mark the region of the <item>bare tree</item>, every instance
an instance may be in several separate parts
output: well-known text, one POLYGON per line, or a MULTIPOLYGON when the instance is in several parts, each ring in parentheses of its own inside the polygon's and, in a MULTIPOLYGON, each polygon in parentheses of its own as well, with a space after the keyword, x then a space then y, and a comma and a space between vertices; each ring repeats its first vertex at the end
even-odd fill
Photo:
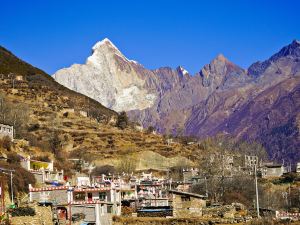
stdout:
POLYGON ((131 157, 127 156, 123 158, 122 158, 117 167, 117 171, 120 173, 124 173, 122 172, 129 174, 135 171, 136 167, 136 161, 131 157))

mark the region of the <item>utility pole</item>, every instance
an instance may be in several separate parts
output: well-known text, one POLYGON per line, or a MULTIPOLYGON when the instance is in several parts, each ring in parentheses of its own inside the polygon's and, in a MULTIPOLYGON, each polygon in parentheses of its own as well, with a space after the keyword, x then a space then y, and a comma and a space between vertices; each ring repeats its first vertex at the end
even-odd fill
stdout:
POLYGON ((205 190, 207 198, 208 198, 208 188, 207 181, 207 177, 205 175, 205 190))
POLYGON ((12 178, 13 180, 12 169, 10 172, 10 179, 11 193, 11 199, 12 205, 14 205, 14 201, 13 186, 13 182, 12 178))
POLYGON ((257 213, 257 217, 260 218, 259 208, 259 204, 258 191, 257 176, 257 166, 255 163, 254 167, 255 181, 256 200, 256 205, 257 213))
POLYGON ((14 204, 14 200, 13 185, 13 174, 11 173, 15 172, 15 170, 11 170, 3 168, 0 168, 0 172, 4 173, 5 174, 10 175, 10 181, 11 197, 11 202, 13 206, 14 204), (10 173, 7 173, 8 171, 10 173), (5 172, 6 170, 7 172, 5 172))
POLYGON ((5 192, 4 187, 4 183, 2 180, 0 183, 1 184, 0 187, 1 204, 1 214, 4 213, 5 213, 5 199, 4 194, 5 192))

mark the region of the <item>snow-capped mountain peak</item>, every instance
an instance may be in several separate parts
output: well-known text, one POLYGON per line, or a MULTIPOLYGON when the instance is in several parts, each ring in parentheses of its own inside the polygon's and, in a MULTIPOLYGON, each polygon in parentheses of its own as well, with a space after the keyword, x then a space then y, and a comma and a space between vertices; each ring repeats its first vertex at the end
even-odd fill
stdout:
MULTIPOLYGON (((154 102, 157 96, 148 91, 145 87, 145 80, 138 75, 135 68, 139 64, 135 61, 127 59, 109 39, 106 38, 98 42, 92 47, 92 55, 88 57, 85 64, 75 64, 68 68, 62 69, 56 72, 53 76, 59 83, 73 90, 86 95, 100 102, 107 107, 117 111, 143 109, 150 107, 154 102)), ((143 69, 141 66, 139 69, 143 69)))
POLYGON ((111 57, 117 56, 118 58, 130 63, 135 63, 133 64, 139 65, 139 63, 137 61, 128 59, 128 58, 124 56, 120 50, 114 45, 112 41, 111 42, 108 38, 104 38, 103 40, 96 43, 92 48, 92 54, 87 60, 87 64, 92 64, 96 67, 100 65, 98 64, 104 60, 103 57, 107 59, 106 60, 110 61, 111 60, 106 58, 111 57))
POLYGON ((104 40, 98 42, 92 47, 93 51, 95 51, 99 49, 102 50, 100 49, 104 46, 108 46, 115 49, 119 51, 117 47, 107 38, 102 39, 104 40))

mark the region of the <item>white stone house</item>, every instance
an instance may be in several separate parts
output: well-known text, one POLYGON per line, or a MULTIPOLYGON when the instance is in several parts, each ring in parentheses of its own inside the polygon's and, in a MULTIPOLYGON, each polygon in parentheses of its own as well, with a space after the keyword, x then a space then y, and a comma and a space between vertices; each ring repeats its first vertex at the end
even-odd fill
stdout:
POLYGON ((56 183, 61 184, 65 183, 64 178, 64 170, 58 171, 55 170, 53 165, 53 161, 49 162, 34 160, 32 160, 29 155, 28 157, 22 160, 21 162, 21 166, 28 171, 32 173, 35 177, 38 183, 49 183, 47 184, 56 183))
POLYGON ((57 217, 60 223, 66 224, 66 222, 71 222, 72 216, 77 214, 84 214, 84 219, 80 222, 92 223, 97 225, 108 224, 106 225, 112 224, 112 215, 121 215, 121 190, 112 186, 97 188, 95 187, 83 188, 67 186, 34 188, 30 184, 29 189, 29 202, 37 202, 40 204, 56 205, 57 217))
POLYGON ((248 168, 254 168, 255 164, 258 168, 259 161, 258 163, 258 158, 257 156, 253 156, 245 155, 245 167, 248 168))
POLYGON ((300 163, 299 161, 296 165, 296 173, 300 173, 300 163))
POLYGON ((283 175, 285 173, 286 169, 282 164, 275 164, 273 165, 267 165, 263 166, 260 170, 261 170, 261 176, 264 178, 275 177, 279 177, 283 175))
POLYGON ((12 141, 14 137, 14 127, 9 125, 1 124, 0 125, 0 137, 3 137, 8 136, 12 141))

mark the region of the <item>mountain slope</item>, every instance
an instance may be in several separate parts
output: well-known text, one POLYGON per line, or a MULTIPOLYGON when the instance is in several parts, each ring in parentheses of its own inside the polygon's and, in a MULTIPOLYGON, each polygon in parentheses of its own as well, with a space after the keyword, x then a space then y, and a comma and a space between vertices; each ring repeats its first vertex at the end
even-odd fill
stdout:
MULTIPOLYGON (((30 142, 20 141, 18 148, 21 154, 28 154, 32 156, 37 156, 45 154, 53 154, 59 163, 70 157, 80 157, 98 164, 110 164, 117 165, 119 160, 132 155, 141 168, 145 169, 145 166, 151 166, 150 162, 157 159, 167 161, 167 164, 159 165, 162 167, 174 166, 178 162, 185 159, 184 157, 192 159, 196 157, 194 154, 196 146, 188 146, 175 143, 169 145, 164 137, 157 135, 141 131, 133 126, 130 126, 123 130, 116 127, 115 124, 117 113, 105 107, 99 103, 83 95, 70 90, 56 82, 54 79, 42 71, 32 66, 21 60, 5 49, 1 47, 0 52, 0 123, 14 123, 14 121, 9 120, 8 116, 12 115, 13 120, 16 117, 18 121, 17 132, 17 139, 25 139, 30 142), (151 157, 146 159, 142 153, 141 152, 146 152, 145 157, 151 157), (148 164, 143 163, 146 160, 148 164)), ((68 165, 64 161, 63 166, 68 165)))
MULTIPOLYGON (((81 94, 68 89, 56 82, 52 77, 48 75, 43 71, 35 67, 34 67, 18 58, 9 51, 4 48, 0 46, 0 74, 2 74, 7 78, 14 79, 18 75, 23 76, 24 83, 26 83, 29 88, 33 88, 38 90, 45 89, 45 91, 53 91, 55 96, 64 96, 68 98, 65 103, 64 107, 70 107, 75 104, 83 110, 89 109, 91 113, 95 116, 99 115, 99 119, 107 117, 108 118, 117 114, 113 111, 104 107, 98 102, 94 100, 90 99, 85 96, 81 94), (11 76, 8 75, 12 72, 11 76)), ((15 81, 16 85, 19 82, 15 81)), ((6 86, 9 87, 9 84, 6 86)), ((10 87, 12 88, 12 84, 10 87)))
POLYGON ((215 135, 222 132, 233 136, 239 139, 256 140, 262 143, 267 149, 271 158, 277 160, 288 159, 294 161, 300 160, 300 156, 298 150, 300 142, 299 129, 299 122, 300 110, 299 106, 300 68, 300 59, 299 57, 300 43, 294 40, 291 44, 285 47, 266 61, 253 64, 248 70, 249 76, 256 77, 254 81, 249 83, 238 89, 232 90, 228 93, 224 92, 220 95, 212 95, 206 102, 194 107, 192 115, 185 125, 187 133, 196 135, 200 137, 215 135), (210 106, 209 102, 212 102, 212 113, 205 111, 210 106))

